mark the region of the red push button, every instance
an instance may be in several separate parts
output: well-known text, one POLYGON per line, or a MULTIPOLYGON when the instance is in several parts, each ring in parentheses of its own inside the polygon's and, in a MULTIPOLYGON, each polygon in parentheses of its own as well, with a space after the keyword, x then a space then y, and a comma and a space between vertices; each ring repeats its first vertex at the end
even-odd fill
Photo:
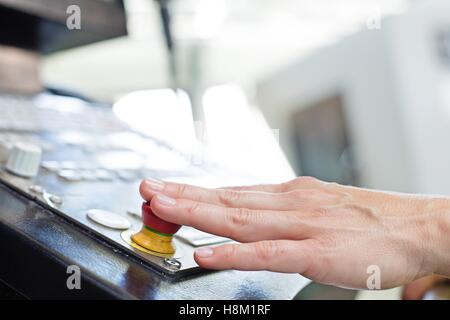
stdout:
POLYGON ((143 224, 147 227, 160 233, 172 235, 176 233, 181 227, 180 225, 174 224, 163 220, 156 216, 151 209, 149 201, 142 204, 142 210, 143 224))

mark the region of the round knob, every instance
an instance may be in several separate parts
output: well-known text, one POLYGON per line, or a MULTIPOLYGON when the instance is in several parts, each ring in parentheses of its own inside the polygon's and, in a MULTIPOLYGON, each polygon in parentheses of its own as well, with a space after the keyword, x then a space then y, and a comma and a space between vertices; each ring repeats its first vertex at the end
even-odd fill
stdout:
POLYGON ((12 147, 12 143, 5 141, 0 140, 0 162, 4 162, 7 161, 10 151, 12 147))
POLYGON ((6 169, 10 172, 16 175, 29 178, 37 175, 39 168, 41 159, 42 151, 40 147, 32 144, 22 143, 16 143, 12 148, 7 162, 6 169))

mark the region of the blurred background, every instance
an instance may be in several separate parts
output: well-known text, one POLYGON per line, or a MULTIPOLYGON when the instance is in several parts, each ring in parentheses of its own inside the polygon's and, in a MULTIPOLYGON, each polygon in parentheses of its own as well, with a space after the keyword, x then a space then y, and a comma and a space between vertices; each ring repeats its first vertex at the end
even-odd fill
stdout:
MULTIPOLYGON (((172 55, 168 55, 161 22, 160 9, 156 1, 140 0, 126 0, 128 36, 46 56, 40 70, 41 75, 47 85, 70 88, 94 99, 115 103, 115 111, 136 127, 179 145, 192 145, 188 140, 196 136, 208 141, 209 151, 218 159, 254 172, 266 171, 270 164, 283 162, 284 153, 296 174, 311 175, 327 180, 398 191, 444 193, 450 192, 450 179, 441 179, 450 161, 450 154, 443 153, 444 143, 450 136, 447 123, 449 104, 450 17, 446 1, 366 0, 281 0, 175 0, 166 2, 171 16, 172 55), (281 146, 283 156, 267 138, 267 128, 281 146), (170 88, 181 88, 177 95, 170 88)), ((274 179, 284 179, 293 173, 271 164, 274 179)))
MULTIPOLYGON (((200 148, 223 164, 274 181, 282 181, 298 175, 310 175, 325 180, 365 187, 396 191, 450 195, 450 58, 450 3, 445 0, 176 0, 169 1, 125 0, 128 35, 94 44, 44 55, 38 70, 45 85, 69 89, 99 101, 111 103, 115 114, 136 129, 163 140, 181 149, 200 148), (161 19, 161 2, 170 14, 170 42, 164 35, 161 19)), ((400 289, 356 293, 359 299, 372 298, 395 299, 400 297, 400 289)), ((353 293, 337 290, 331 297, 350 297, 353 293)), ((317 287, 304 292, 312 296, 324 288, 317 287)))

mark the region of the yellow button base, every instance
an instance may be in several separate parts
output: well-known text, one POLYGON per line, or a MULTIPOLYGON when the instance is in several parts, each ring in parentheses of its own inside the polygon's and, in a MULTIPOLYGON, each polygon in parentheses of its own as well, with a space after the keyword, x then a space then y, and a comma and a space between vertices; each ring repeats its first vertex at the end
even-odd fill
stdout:
POLYGON ((167 235, 158 233, 144 226, 143 226, 141 230, 130 238, 137 244, 149 250, 165 254, 171 254, 175 253, 175 248, 172 243, 172 239, 173 239, 172 235, 167 235))

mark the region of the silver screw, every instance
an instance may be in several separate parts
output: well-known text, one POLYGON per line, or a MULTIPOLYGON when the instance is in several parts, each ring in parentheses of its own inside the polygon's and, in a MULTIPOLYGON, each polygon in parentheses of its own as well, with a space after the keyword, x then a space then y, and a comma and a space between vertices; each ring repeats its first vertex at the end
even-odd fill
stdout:
POLYGON ((33 193, 40 195, 42 195, 45 191, 43 187, 38 185, 32 185, 30 186, 29 186, 28 190, 33 193))
POLYGON ((175 271, 180 269, 182 265, 181 262, 175 259, 171 258, 165 258, 163 262, 165 266, 169 268, 170 269, 175 271))
POLYGON ((50 201, 57 205, 58 205, 62 204, 63 200, 62 202, 62 198, 59 198, 61 197, 55 195, 51 195, 50 197, 50 201))

